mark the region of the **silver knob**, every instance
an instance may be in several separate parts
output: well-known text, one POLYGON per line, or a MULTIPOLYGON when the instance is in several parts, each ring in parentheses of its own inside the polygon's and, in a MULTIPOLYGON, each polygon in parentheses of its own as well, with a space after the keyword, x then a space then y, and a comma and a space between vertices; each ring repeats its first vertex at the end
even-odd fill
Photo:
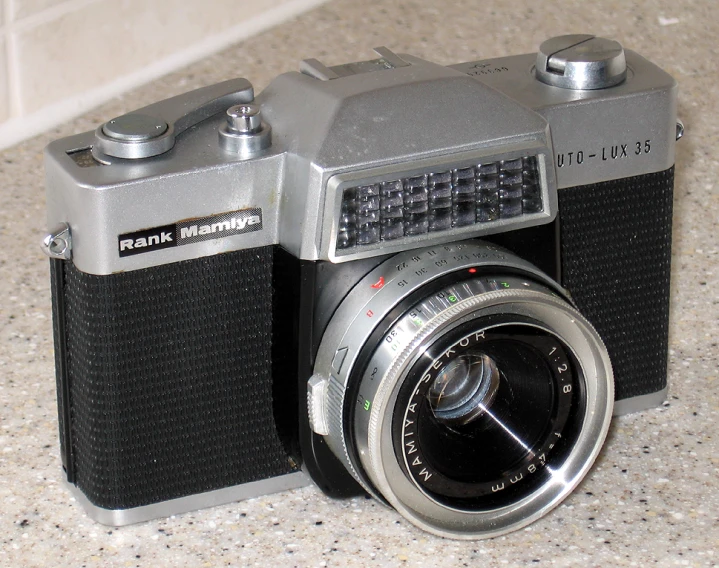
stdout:
POLYGON ((625 80, 627 72, 625 55, 621 44, 615 41, 591 35, 566 35, 549 39, 541 44, 536 61, 536 78, 547 84, 562 88, 578 90, 589 90, 607 88, 618 84, 625 80))
POLYGON ((237 155, 243 159, 254 157, 271 146, 271 127, 266 123, 262 121, 260 106, 255 104, 244 103, 232 106, 226 110, 227 122, 219 129, 219 139, 221 147, 226 151, 237 155))
POLYGON ((158 118, 139 113, 131 113, 111 120, 102 126, 102 132, 111 139, 134 142, 139 142, 152 139, 160 136, 166 132, 168 128, 168 124, 158 118))
POLYGON ((228 117, 227 121, 229 129, 235 132, 242 133, 253 133, 257 132, 261 129, 262 125, 260 109, 259 105, 249 104, 243 104, 230 107, 226 112, 228 117))

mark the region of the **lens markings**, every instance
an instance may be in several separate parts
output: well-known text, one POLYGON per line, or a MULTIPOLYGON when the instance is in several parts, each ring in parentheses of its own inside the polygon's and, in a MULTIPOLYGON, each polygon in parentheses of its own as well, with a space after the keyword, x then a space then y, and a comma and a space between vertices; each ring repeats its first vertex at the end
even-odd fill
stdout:
POLYGON ((407 404, 401 429, 402 451, 406 468, 420 489, 434 499, 445 502, 460 502, 466 505, 471 501, 480 501, 487 496, 501 492, 540 471, 546 466, 548 453, 553 449, 560 438, 572 404, 571 367, 564 349, 555 337, 547 335, 542 344, 552 345, 548 350, 553 356, 551 371, 558 388, 554 397, 558 400, 551 430, 541 437, 542 441, 539 445, 524 440, 492 413, 491 403, 482 409, 491 424, 503 431, 505 438, 526 452, 526 457, 494 479, 473 482, 459 481, 449 478, 438 471, 424 453, 422 441, 418 431, 419 422, 428 418, 419 414, 421 407, 428 406, 427 399, 428 392, 449 363, 459 355, 481 347, 483 343, 502 337, 502 325, 497 328, 478 330, 464 336, 446 349, 429 364, 414 388, 407 404))

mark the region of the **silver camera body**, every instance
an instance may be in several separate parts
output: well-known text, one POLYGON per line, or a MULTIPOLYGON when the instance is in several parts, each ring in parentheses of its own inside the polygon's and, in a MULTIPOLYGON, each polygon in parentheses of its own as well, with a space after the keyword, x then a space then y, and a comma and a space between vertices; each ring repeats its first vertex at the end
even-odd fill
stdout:
POLYGON ((306 59, 298 71, 279 75, 257 98, 246 79, 231 80, 165 100, 107 122, 96 130, 53 142, 46 150, 48 233, 42 245, 50 257, 61 448, 67 479, 92 517, 107 524, 121 525, 304 485, 310 478, 331 496, 369 492, 430 533, 459 538, 493 536, 524 526, 556 506, 581 481, 600 449, 612 415, 657 406, 665 398, 674 151, 678 133, 675 80, 652 63, 615 42, 592 36, 564 36, 544 42, 537 53, 443 66, 378 47, 379 59, 331 67, 306 59), (448 451, 468 457, 443 463, 448 451))

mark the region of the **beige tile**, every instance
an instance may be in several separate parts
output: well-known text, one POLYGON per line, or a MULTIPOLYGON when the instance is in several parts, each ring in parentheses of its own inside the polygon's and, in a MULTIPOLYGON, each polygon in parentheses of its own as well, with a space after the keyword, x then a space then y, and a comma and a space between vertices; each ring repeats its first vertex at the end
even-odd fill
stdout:
POLYGON ((9 106, 9 85, 7 69, 6 46, 6 38, 4 33, 0 33, 0 123, 8 119, 10 111, 9 106))
POLYGON ((72 0, 14 0, 14 10, 13 19, 16 20, 35 14, 64 3, 72 3, 72 0))
POLYGON ((272 0, 260 3, 247 0, 214 0, 207 2, 178 2, 174 0, 103 0, 64 15, 57 19, 23 31, 19 34, 17 47, 21 94, 24 113, 30 113, 48 104, 105 84, 194 44, 286 1, 272 0))

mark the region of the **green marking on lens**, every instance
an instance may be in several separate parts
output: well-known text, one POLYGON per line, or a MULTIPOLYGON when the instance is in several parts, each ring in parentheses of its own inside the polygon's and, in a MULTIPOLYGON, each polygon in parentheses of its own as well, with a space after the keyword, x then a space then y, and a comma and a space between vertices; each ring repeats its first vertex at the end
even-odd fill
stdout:
POLYGON ((510 288, 510 284, 507 282, 501 282, 501 286, 503 286, 505 288, 510 288))
POLYGON ((451 294, 448 298, 449 302, 453 303, 457 301, 457 300, 456 296, 452 295, 451 294))
POLYGON ((365 411, 369 411, 370 409, 371 404, 369 400, 365 400, 363 407, 365 411))

